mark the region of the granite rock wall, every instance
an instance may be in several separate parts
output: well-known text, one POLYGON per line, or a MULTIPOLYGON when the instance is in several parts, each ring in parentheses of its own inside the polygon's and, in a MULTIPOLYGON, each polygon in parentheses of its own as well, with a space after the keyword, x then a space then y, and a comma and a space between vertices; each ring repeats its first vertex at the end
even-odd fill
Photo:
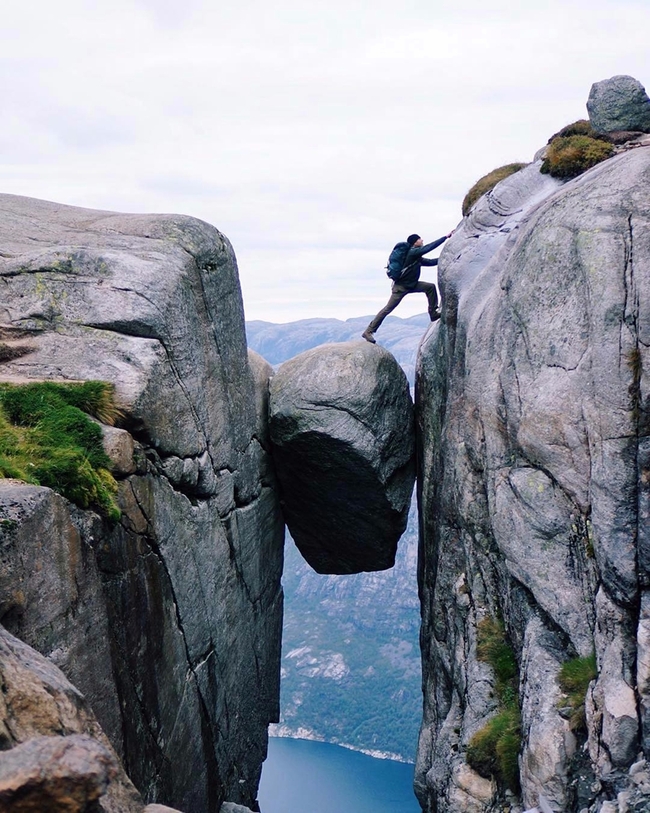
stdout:
POLYGON ((505 805, 534 807, 542 793, 556 811, 598 810, 606 800, 613 810, 650 802, 646 785, 650 690, 648 533, 650 308, 650 149, 636 148, 618 155, 565 184, 539 174, 539 160, 509 178, 480 200, 445 247, 439 265, 444 314, 441 323, 430 329, 421 347, 416 389, 421 527, 421 589, 425 705, 416 772, 416 790, 424 811, 488 811, 505 805), (501 618, 518 667, 517 704, 521 715, 518 763, 521 793, 472 768, 466 759, 471 740, 501 709, 496 673, 478 650, 481 620, 501 618), (586 728, 571 721, 559 675, 563 663, 596 655, 597 676, 585 693, 586 728))
POLYGON ((187 811, 218 811, 224 799, 254 808, 268 724, 278 716, 282 593, 280 583, 284 531, 266 439, 266 405, 269 365, 247 353, 237 268, 231 245, 216 229, 192 218, 99 212, 0 194, 0 378, 13 381, 102 379, 113 383, 124 414, 121 430, 104 431, 119 483, 120 523, 112 524, 91 511, 82 511, 50 490, 9 481, 0 483, 0 620, 7 629, 54 662, 83 693, 136 786, 147 801, 159 801, 187 811))

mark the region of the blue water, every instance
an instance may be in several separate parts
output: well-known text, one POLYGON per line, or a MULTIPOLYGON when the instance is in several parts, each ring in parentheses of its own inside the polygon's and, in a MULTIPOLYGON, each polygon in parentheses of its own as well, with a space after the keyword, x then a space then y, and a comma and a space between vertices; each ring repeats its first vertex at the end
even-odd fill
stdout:
POLYGON ((337 746, 324 743, 285 738, 270 738, 268 759, 264 763, 258 799, 262 813, 422 813, 413 792, 413 765, 378 759, 337 746))

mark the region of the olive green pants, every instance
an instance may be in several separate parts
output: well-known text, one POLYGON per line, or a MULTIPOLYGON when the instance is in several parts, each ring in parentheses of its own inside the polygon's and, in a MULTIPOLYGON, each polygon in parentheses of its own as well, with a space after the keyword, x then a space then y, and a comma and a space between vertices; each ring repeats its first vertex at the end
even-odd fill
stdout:
POLYGON ((418 281, 414 288, 405 288, 395 281, 392 286, 392 292, 387 304, 374 318, 368 326, 367 331, 374 334, 383 321, 398 305, 405 296, 412 293, 425 293, 428 300, 428 312, 430 317, 433 317, 437 308, 438 298, 435 284, 430 282, 418 281))

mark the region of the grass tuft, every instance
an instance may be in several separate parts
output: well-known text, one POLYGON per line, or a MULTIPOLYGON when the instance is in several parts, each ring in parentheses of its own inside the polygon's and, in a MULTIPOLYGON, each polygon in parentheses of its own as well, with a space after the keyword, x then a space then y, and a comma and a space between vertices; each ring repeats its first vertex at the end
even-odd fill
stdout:
POLYGON ((569 179, 575 177, 611 156, 614 148, 611 143, 591 136, 579 135, 558 136, 552 139, 548 147, 545 158, 540 169, 541 172, 562 179, 569 179))
POLYGON ((499 711, 470 740, 467 751, 467 763, 482 776, 486 778, 494 777, 513 792, 519 792, 519 780, 518 757, 521 746, 520 715, 517 692, 518 686, 518 669, 513 650, 507 642, 503 623, 497 619, 489 617, 479 622, 477 629, 477 655, 480 660, 491 665, 495 674, 495 688, 499 701, 499 711))
POLYGON ((563 127, 560 131, 552 136, 548 141, 548 145, 555 139, 559 137, 567 137, 575 135, 587 136, 593 138, 602 138, 592 127, 588 119, 581 119, 563 127))
POLYGON ((520 715, 517 706, 512 706, 502 710, 488 721, 486 725, 473 736, 468 745, 467 754, 467 763, 482 776, 486 778, 495 777, 515 793, 519 790, 519 781, 518 756, 521 744, 520 715))
POLYGON ((469 212, 478 199, 494 188, 496 184, 528 165, 524 163, 512 163, 500 167, 493 170, 485 176, 481 177, 467 193, 462 204, 462 214, 464 218, 469 212))
POLYGON ((567 696, 567 704, 571 710, 569 721, 572 730, 584 730, 586 726, 584 704, 588 687, 591 681, 597 678, 597 667, 595 653, 587 657, 578 657, 565 662, 560 669, 559 678, 560 687, 567 696))
POLYGON ((78 384, 62 384, 43 382, 24 385, 0 384, 0 477, 8 477, 51 488, 83 508, 95 507, 103 514, 113 520, 119 519, 121 512, 114 499, 118 485, 108 470, 110 461, 103 448, 101 429, 87 414, 115 419, 119 413, 114 404, 112 386, 104 382, 91 381, 78 384))

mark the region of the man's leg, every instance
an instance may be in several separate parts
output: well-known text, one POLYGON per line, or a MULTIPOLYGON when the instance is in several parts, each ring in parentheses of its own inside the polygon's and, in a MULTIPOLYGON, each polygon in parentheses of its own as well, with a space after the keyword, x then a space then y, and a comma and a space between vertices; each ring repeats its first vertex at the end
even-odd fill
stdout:
POLYGON ((428 311, 431 321, 434 321, 440 318, 440 314, 438 310, 438 298, 435 284, 423 281, 419 281, 416 285, 413 291, 426 293, 428 301, 428 311))
POLYGON ((362 335, 367 340, 374 343, 374 339, 372 334, 374 334, 388 314, 392 312, 410 290, 405 289, 395 283, 392 288, 392 292, 387 304, 374 318, 370 323, 362 335))

